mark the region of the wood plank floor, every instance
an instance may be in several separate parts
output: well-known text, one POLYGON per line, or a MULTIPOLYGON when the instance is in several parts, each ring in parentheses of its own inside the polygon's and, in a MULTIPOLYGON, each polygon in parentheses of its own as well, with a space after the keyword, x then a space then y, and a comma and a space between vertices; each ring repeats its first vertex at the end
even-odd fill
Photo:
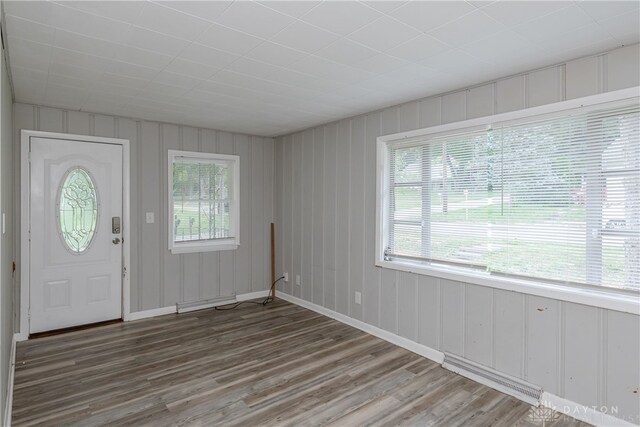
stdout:
MULTIPOLYGON (((278 300, 267 306, 247 304, 230 311, 208 310, 109 325, 18 343, 13 406, 13 425, 97 426, 144 425, 156 426, 195 425, 252 426, 265 425, 433 425, 522 426, 543 425, 533 421, 527 404, 443 369, 435 363, 377 338, 306 309, 278 300)), ((546 426, 581 425, 573 419, 562 417, 546 426)))

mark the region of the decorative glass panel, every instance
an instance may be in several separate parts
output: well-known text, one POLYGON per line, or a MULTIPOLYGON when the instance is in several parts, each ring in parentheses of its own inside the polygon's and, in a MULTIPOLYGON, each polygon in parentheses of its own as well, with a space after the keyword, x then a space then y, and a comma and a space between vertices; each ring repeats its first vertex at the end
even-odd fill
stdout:
POLYGON ((87 171, 79 167, 75 167, 68 171, 59 190, 59 220, 61 236, 64 243, 72 253, 80 254, 88 249, 95 235, 98 216, 98 200, 94 183, 87 171))

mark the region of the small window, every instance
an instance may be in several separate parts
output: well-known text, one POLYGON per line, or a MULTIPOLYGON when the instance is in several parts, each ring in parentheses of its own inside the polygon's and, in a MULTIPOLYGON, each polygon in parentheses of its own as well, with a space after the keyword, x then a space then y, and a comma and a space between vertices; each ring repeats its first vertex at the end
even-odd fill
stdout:
POLYGON ((173 253, 199 252, 237 249, 239 242, 239 156, 169 150, 168 156, 169 186, 168 208, 169 212, 169 250, 173 253))

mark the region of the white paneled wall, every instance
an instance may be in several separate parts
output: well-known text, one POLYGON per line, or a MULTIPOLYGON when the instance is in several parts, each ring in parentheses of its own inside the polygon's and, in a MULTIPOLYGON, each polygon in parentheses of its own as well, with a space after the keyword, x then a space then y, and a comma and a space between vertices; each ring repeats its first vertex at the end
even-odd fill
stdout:
MULTIPOLYGON (((195 301, 220 296, 228 296, 268 289, 270 285, 270 257, 269 224, 273 221, 274 139, 176 125, 42 107, 16 103, 14 107, 14 143, 16 148, 20 143, 20 129, 27 129, 122 138, 130 140, 132 232, 130 277, 131 281, 131 312, 174 305, 177 302, 195 301), (239 250, 176 255, 172 255, 167 249, 167 149, 175 149, 240 155, 241 178, 240 222, 241 243, 239 250), (146 224, 145 212, 155 212, 155 223, 146 224)), ((19 211, 20 187, 16 178, 15 205, 19 211)), ((14 165, 20 166, 20 149, 16 149, 14 165)), ((20 213, 16 210, 16 218, 20 218, 20 213)))
POLYGON ((640 73, 639 46, 635 45, 611 52, 520 75, 472 88, 408 103, 276 139, 275 208, 278 231, 278 268, 302 279, 300 287, 293 280, 280 286, 282 291, 371 324, 438 350, 451 352, 542 386, 544 390, 584 405, 618 407, 618 416, 640 422, 640 322, 638 316, 508 291, 374 267, 375 171, 376 136, 521 109, 638 85, 640 73), (355 291, 362 292, 362 305, 353 304, 355 291))
POLYGON ((6 400, 7 385, 10 371, 12 341, 13 337, 13 305, 15 285, 12 268, 14 253, 13 241, 14 230, 11 226, 13 218, 13 167, 12 118, 12 97, 10 84, 3 51, 0 48, 0 162, 1 177, 0 182, 0 215, 4 215, 5 228, 0 233, 1 272, 0 277, 0 411, 0 420, 4 420, 7 409, 5 406, 6 400))

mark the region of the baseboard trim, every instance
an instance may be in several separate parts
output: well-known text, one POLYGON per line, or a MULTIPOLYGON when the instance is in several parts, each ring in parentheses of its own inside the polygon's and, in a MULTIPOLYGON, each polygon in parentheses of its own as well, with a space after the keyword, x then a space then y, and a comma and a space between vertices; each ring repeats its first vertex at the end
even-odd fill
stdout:
POLYGON ((19 342, 28 340, 29 337, 28 334, 24 334, 19 332, 14 334, 14 339, 15 337, 16 342, 19 342))
POLYGON ((441 365, 444 358, 444 353, 387 331, 350 317, 318 305, 284 293, 280 292, 277 297, 326 316, 361 330, 379 338, 427 358, 441 365))
POLYGON ((125 317, 124 321, 132 321, 137 320, 159 316, 169 314, 176 313, 176 305, 141 311, 131 313, 125 317))
POLYGON ((269 290, 262 290, 264 291, 259 291, 248 293, 236 295, 236 300, 239 301, 244 301, 254 299, 262 298, 266 298, 269 294, 269 290))
MULTIPOLYGON (((331 318, 358 329, 429 359, 442 365, 444 358, 444 353, 361 321, 291 295, 279 292, 277 297, 331 318)), ((544 391, 539 404, 574 418, 597 426, 608 427, 632 427, 638 425, 599 411, 592 407, 587 407, 544 391)), ((505 392, 488 381, 474 380, 502 392, 505 392)))
POLYGON ((15 364, 16 356, 16 350, 17 342, 20 341, 19 339, 20 334, 15 333, 12 338, 12 342, 9 360, 9 368, 8 373, 5 406, 4 420, 3 425, 7 427, 11 427, 12 415, 13 390, 14 388, 15 364))
MULTIPOLYGON (((541 405, 576 419, 596 426, 609 427, 632 427, 640 425, 614 416, 608 413, 603 412, 592 406, 586 406, 555 395, 544 391, 541 398, 541 405)), ((603 407, 599 408, 612 412, 615 408, 603 407)), ((640 423, 640 418, 638 421, 640 423)))
MULTIPOLYGON (((263 290, 249 293, 239 294, 234 297, 230 295, 229 300, 220 301, 219 303, 207 303, 200 305, 187 308, 181 310, 182 313, 210 308, 212 308, 216 306, 229 304, 235 301, 243 301, 260 298, 266 298, 269 294, 269 290, 263 290)), ((131 321, 160 316, 170 314, 177 313, 177 309, 176 305, 172 305, 164 307, 141 311, 130 313, 124 317, 124 321, 131 321)))

